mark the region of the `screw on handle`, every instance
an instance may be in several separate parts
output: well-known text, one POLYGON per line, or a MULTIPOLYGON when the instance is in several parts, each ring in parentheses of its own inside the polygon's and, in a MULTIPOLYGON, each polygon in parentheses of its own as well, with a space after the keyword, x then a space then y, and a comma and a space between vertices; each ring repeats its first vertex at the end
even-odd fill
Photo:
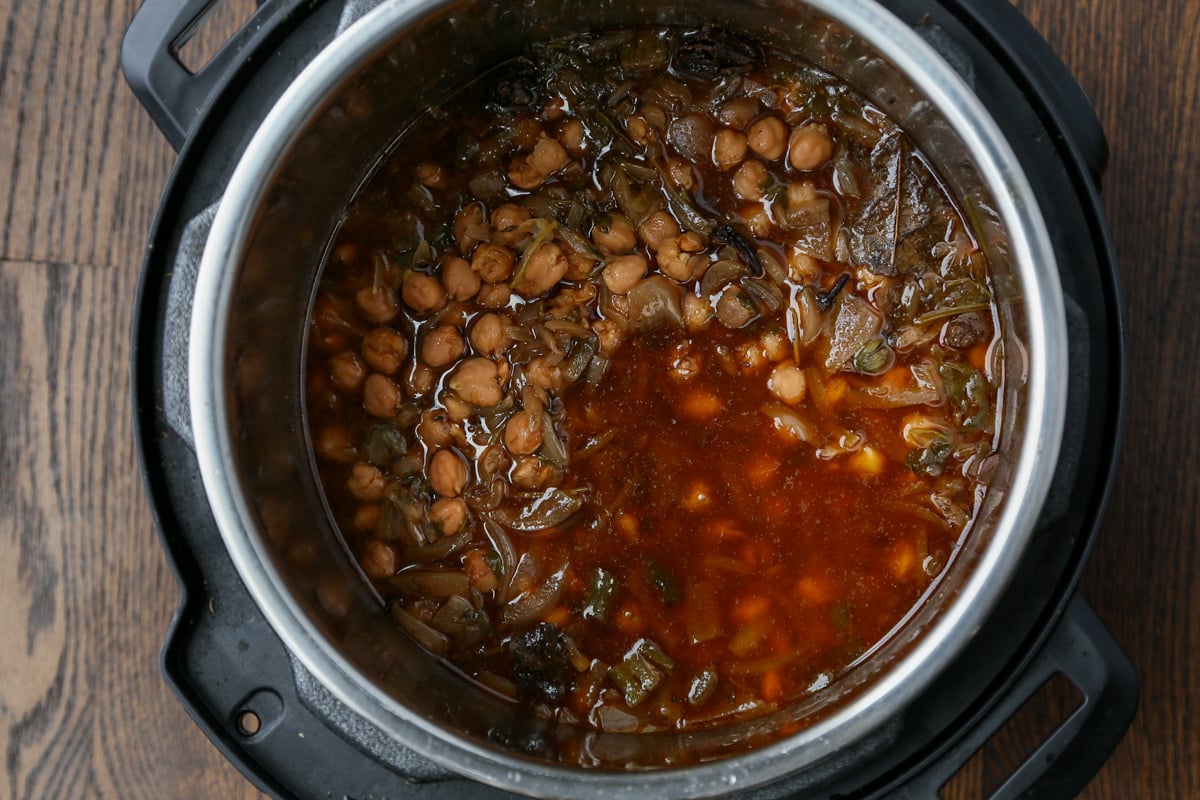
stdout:
POLYGON ((1034 661, 971 731, 893 797, 908 800, 939 798, 941 787, 1021 709, 1049 679, 1060 673, 1079 689, 1084 699, 1075 711, 998 787, 988 800, 1047 799, 1074 797, 1095 776, 1125 734, 1138 706, 1138 683, 1134 668, 1115 640, 1084 599, 1077 593, 1034 661))
POLYGON ((178 48, 196 28, 223 0, 146 0, 129 24, 122 45, 122 66, 126 79, 134 93, 174 149, 178 151, 186 140, 195 122, 217 89, 242 61, 242 54, 251 51, 273 29, 275 21, 285 16, 296 3, 291 0, 259 1, 257 9, 243 25, 200 70, 192 74, 177 58, 178 48))

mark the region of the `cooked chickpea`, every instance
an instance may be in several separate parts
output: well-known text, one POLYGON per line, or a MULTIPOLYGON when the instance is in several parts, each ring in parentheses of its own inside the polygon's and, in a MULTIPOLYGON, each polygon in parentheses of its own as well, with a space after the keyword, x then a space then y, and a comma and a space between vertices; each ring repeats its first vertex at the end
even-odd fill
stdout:
POLYGON ((389 328, 381 327, 370 331, 363 337, 362 346, 363 361, 375 371, 389 376, 397 373, 403 364, 408 352, 408 342, 401 334, 389 328))
POLYGON ((760 111, 760 106, 756 99, 749 97, 738 97, 725 102, 719 109, 717 115, 719 122, 734 129, 743 130, 750 124, 760 111))
POLYGON ((807 180, 802 182, 792 182, 787 185, 787 200, 789 208, 797 208, 818 198, 817 190, 815 185, 807 180))
POLYGON ((751 124, 747 132, 747 143, 750 149, 764 159, 771 161, 779 159, 786 152, 788 141, 788 130, 786 124, 776 116, 765 116, 751 124))
POLYGON ((508 176, 511 183, 521 189, 529 191, 540 187, 546 179, 563 168, 569 160, 567 152, 557 141, 543 136, 534 145, 529 155, 516 158, 510 165, 508 176))
POLYGON ((380 503, 365 503, 358 506, 355 511, 353 517, 353 523, 356 528, 363 531, 373 531, 378 528, 382 515, 382 509, 380 503))
POLYGON ((511 341, 507 332, 507 319, 498 313, 486 313, 479 316, 472 324, 469 335, 470 342, 475 352, 482 355, 493 356, 499 354, 511 341))
POLYGON ((441 325, 431 331, 425 336, 421 350, 421 356, 424 362, 430 366, 436 368, 443 367, 454 362, 462 355, 465 348, 465 342, 458 328, 452 325, 441 325))
POLYGON ((531 218, 530 212, 522 206, 510 203, 506 203, 496 208, 492 213, 490 226, 492 242, 509 247, 514 246, 530 233, 526 230, 520 230, 521 226, 531 218))
POLYGON ((466 554, 464 561, 464 571, 470 581, 471 587, 478 591, 486 593, 496 590, 499 586, 499 582, 495 574, 484 558, 483 551, 473 550, 466 554))
POLYGON ((343 351, 330 358, 329 365, 330 380, 335 388, 342 392, 355 392, 360 389, 367 373, 366 369, 358 355, 352 351, 343 351))
POLYGON ((525 367, 525 373, 530 382, 543 389, 554 390, 562 389, 565 381, 562 371, 557 363, 552 364, 543 357, 532 359, 525 367))
POLYGON ((711 486, 705 481, 701 479, 694 479, 682 494, 681 503, 687 510, 698 511, 707 510, 713 503, 713 492, 711 486))
POLYGON ((467 463, 462 457, 449 448, 436 451, 430 460, 427 476, 431 487, 436 493, 444 497, 457 497, 465 488, 469 478, 469 472, 467 463))
POLYGON ((397 551, 392 545, 378 539, 369 539, 366 544, 360 561, 367 576, 373 579, 380 579, 390 577, 396 573, 400 565, 400 561, 397 551))
POLYGON ((539 412, 527 410, 522 410, 514 414, 507 422, 504 429, 504 443, 509 452, 515 455, 529 455, 537 451, 543 442, 544 434, 543 415, 539 412))
POLYGON ((454 425, 446 411, 438 409, 430 409, 423 412, 420 422, 416 425, 416 431, 419 438, 426 447, 431 448, 448 446, 454 439, 454 425))
POLYGON ((760 344, 764 353, 773 361, 778 362, 792 355, 793 348, 790 342, 782 332, 777 330, 772 330, 764 333, 760 339, 760 344))
POLYGON ((496 363, 486 358, 476 357, 463 361, 454 371, 449 379, 449 385, 459 398, 467 403, 483 408, 495 406, 504 398, 496 363))
POLYGON ((695 185, 695 174, 693 165, 687 160, 680 158, 668 159, 665 165, 667 173, 675 186, 684 191, 691 191, 695 185))
POLYGON ((433 369, 429 365, 417 363, 405 378, 405 386, 409 394, 414 397, 420 397, 431 391, 435 385, 437 376, 433 369))
POLYGON ((458 301, 467 301, 478 292, 481 282, 479 275, 472 269, 470 263, 461 257, 453 256, 446 260, 442 268, 442 282, 448 296, 452 299, 458 301))
POLYGON ((366 318, 375 323, 386 323, 392 320, 400 310, 394 290, 387 286, 372 287, 361 288, 355 295, 356 304, 366 318))
POLYGON ((745 156, 747 148, 747 137, 740 132, 725 127, 715 135, 713 143, 712 156, 714 164, 721 170, 728 170, 741 163, 745 156))
POLYGON ((684 234, 666 239, 661 245, 656 254, 656 262, 660 270, 669 277, 680 282, 691 280, 701 272, 708 261, 704 256, 690 254, 684 247, 696 249, 698 239, 700 243, 699 247, 703 247, 703 240, 693 233, 684 234))
POLYGON ((567 261, 560 247, 556 243, 548 242, 541 245, 528 259, 520 279, 514 282, 513 289, 525 298, 532 298, 540 295, 562 280, 567 271, 567 261))
POLYGON ((347 482, 347 487, 354 496, 360 500, 367 501, 376 501, 381 500, 388 483, 382 472, 376 467, 366 462, 361 461, 354 464, 350 477, 347 482))
POLYGON ((344 463, 356 458, 356 449, 351 443, 349 434, 344 425, 336 424, 329 424, 317 430, 314 436, 314 447, 318 456, 326 460, 344 463))
POLYGON ((446 292, 439 281, 432 276, 408 270, 404 275, 402 287, 402 298, 407 305, 419 314, 435 311, 443 307, 447 301, 446 292))
POLYGON ((363 389, 363 402, 365 410, 371 415, 379 418, 388 419, 394 417, 404 398, 401 388, 394 382, 383 374, 373 373, 366 378, 363 389))
POLYGON ((475 408, 470 404, 461 399, 453 391, 442 394, 441 401, 449 418, 456 423, 460 423, 469 418, 475 414, 475 408))
POLYGON ((825 126, 812 123, 796 127, 792 132, 789 141, 789 162, 793 168, 804 171, 816 169, 830 160, 833 153, 833 142, 825 126))
POLYGON ((460 253, 469 255, 478 242, 488 241, 489 235, 489 229, 484 220, 484 214, 482 205, 478 203, 470 203, 462 208, 455 217, 454 224, 454 236, 460 253))
POLYGON ((597 319, 593 324, 593 331, 599 338, 600 351, 605 354, 612 355, 620 345, 624 337, 622 326, 613 319, 597 319))
POLYGON ((743 199, 751 201, 760 200, 764 195, 764 190, 770 177, 764 165, 755 159, 742 164, 733 175, 733 187, 736 194, 743 199))
POLYGON ((682 311, 685 328, 691 333, 695 333, 706 328, 714 316, 713 308, 707 299, 701 298, 691 293, 685 293, 682 300, 682 311))
POLYGON ((658 250, 662 242, 671 237, 678 236, 680 232, 679 225, 667 211, 656 211, 644 220, 638 228, 638 235, 651 251, 658 250))
POLYGON ((563 248, 567 259, 567 266, 566 279, 573 281, 582 281, 592 276, 597 261, 589 255, 577 252, 569 248, 563 248))
POLYGON ((442 536, 454 535, 464 529, 468 520, 468 508, 466 502, 460 498, 454 497, 444 497, 438 499, 431 505, 428 516, 430 522, 440 529, 442 536))
POLYGON ((560 143, 568 153, 576 157, 582 156, 585 150, 584 140, 585 136, 585 130, 582 122, 578 119, 569 119, 562 124, 558 138, 560 143))
POLYGON ((594 244, 603 251, 610 254, 625 253, 631 251, 637 244, 637 237, 632 225, 625 219, 618 217, 609 217, 594 224, 591 234, 591 238, 594 244))
POLYGON ((617 256, 609 261, 603 272, 603 279, 609 290, 615 294, 623 295, 637 285, 645 274, 648 266, 646 258, 639 254, 617 256))
POLYGON ((507 283, 490 284, 484 283, 475 299, 476 303, 483 308, 498 309, 507 307, 511 299, 511 290, 507 283))
POLYGON ((512 274, 513 267, 515 263, 515 255, 508 249, 500 245, 491 243, 482 243, 476 249, 471 258, 471 267, 485 281, 490 284, 496 284, 507 280, 512 274))
POLYGON ((790 405, 798 405, 805 399, 807 388, 806 379, 803 371, 793 364, 780 364, 772 372, 768 380, 768 389, 780 400, 790 405))
POLYGON ((642 144, 647 144, 651 139, 651 129, 647 122, 640 116, 629 116, 626 121, 626 131, 632 141, 642 144))
POLYGON ((798 249, 793 248, 789 254, 788 265, 788 272, 791 279, 802 284, 814 283, 820 279, 823 272, 819 262, 810 255, 798 249))
POLYGON ((516 487, 524 489, 535 489, 544 487, 553 478, 554 472, 553 468, 534 455, 520 456, 516 461, 510 473, 510 480, 516 487))

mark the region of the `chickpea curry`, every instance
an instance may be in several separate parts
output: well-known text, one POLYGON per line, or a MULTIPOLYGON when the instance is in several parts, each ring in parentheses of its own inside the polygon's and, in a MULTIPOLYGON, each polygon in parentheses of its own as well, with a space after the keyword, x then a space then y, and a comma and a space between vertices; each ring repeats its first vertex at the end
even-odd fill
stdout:
POLYGON ((897 125, 855 91, 809 64, 723 30, 665 28, 580 35, 540 45, 465 88, 402 135, 353 202, 332 241, 309 324, 306 412, 324 492, 344 541, 400 629, 482 685, 551 718, 612 732, 699 728, 757 716, 822 690, 883 642, 937 581, 973 521, 996 461, 1001 344, 984 246, 925 158, 897 125))

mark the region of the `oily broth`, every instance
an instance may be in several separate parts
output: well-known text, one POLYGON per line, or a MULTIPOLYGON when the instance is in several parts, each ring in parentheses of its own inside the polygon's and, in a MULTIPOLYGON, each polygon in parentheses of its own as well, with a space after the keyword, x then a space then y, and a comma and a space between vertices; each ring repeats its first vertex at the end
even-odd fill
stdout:
POLYGON ((994 454, 999 379, 985 359, 996 332, 986 260, 951 198, 900 130, 850 89, 800 62, 770 51, 749 59, 738 37, 667 29, 552 42, 476 84, 407 131, 350 207, 332 245, 313 313, 307 374, 309 419, 324 492, 346 543, 405 632, 482 683, 549 716, 615 731, 697 727, 755 716, 821 689, 887 635, 938 578, 981 500, 994 454), (797 169, 788 150, 798 128, 825 134, 832 151, 817 167, 797 169), (679 54, 699 36, 719 69, 709 78, 679 54), (781 122, 789 140, 781 157, 755 137, 769 118, 781 122), (735 163, 715 148, 722 129, 748 139, 735 163), (646 266, 637 280, 606 267, 639 257, 646 266), (657 214, 669 218, 668 243, 640 224, 657 214))

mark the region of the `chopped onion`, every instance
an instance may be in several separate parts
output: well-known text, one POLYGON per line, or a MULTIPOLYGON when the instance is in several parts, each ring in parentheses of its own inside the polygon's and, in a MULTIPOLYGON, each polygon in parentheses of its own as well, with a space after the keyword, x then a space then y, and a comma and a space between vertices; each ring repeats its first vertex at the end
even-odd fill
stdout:
POLYGON ((428 563, 439 560, 462 550, 472 541, 471 529, 468 527, 454 536, 445 537, 431 544, 419 547, 408 547, 404 549, 404 559, 410 563, 428 563))
POLYGON ((517 505, 503 506, 489 513, 492 519, 510 529, 525 533, 536 533, 561 524, 580 511, 585 503, 585 493, 580 490, 565 490, 555 486, 542 492, 527 493, 519 497, 517 505))
POLYGON ((399 605, 393 604, 388 614, 398 626, 418 644, 434 654, 440 656, 445 656, 449 649, 449 637, 433 629, 415 618, 399 605))
POLYGON ((390 586, 400 593, 415 597, 445 599, 453 595, 467 595, 470 591, 470 581, 464 573, 458 571, 436 570, 409 570, 387 579, 390 586))
POLYGON ((859 297, 849 295, 843 297, 838 307, 830 340, 829 353, 825 360, 826 369, 837 371, 843 369, 865 344, 878 336, 882 326, 882 319, 872 305, 859 297))
POLYGON ((812 423, 802 418, 796 410, 775 404, 770 404, 762 408, 762 412, 773 420, 777 428, 786 429, 802 441, 815 446, 819 444, 820 438, 818 431, 812 423))
POLYGON ((665 323, 681 326, 683 322, 680 289, 678 285, 662 275, 651 275, 640 282, 628 292, 629 308, 628 316, 633 329, 643 332, 651 330, 665 323))
POLYGON ((567 566, 564 564, 548 576, 534 589, 521 593, 502 608, 501 621, 508 625, 516 625, 533 620, 552 608, 557 602, 562 590, 567 566))
POLYGON ((704 274, 700 286, 702 298, 712 298, 719 290, 739 277, 748 273, 748 267, 739 260, 729 259, 722 259, 713 264, 704 274))

